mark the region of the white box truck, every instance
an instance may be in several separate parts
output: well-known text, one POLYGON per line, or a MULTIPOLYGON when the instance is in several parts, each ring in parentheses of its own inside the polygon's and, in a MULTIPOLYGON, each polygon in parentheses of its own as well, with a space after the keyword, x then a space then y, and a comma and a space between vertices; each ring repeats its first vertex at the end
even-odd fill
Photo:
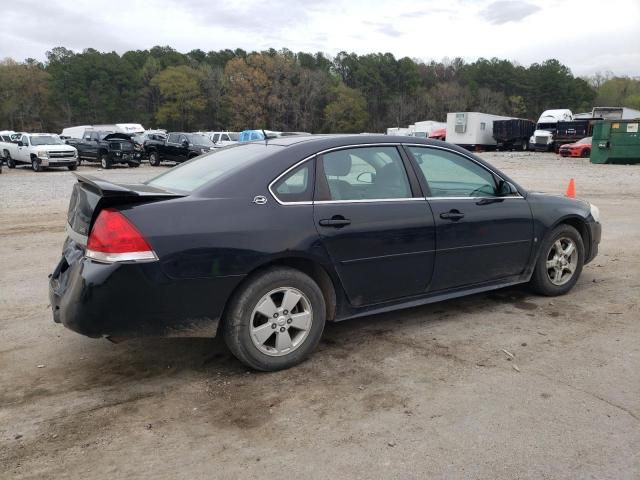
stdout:
POLYGON ((478 112, 455 112, 447 114, 446 131, 446 141, 460 146, 469 150, 488 150, 495 149, 497 145, 496 141, 493 137, 493 122, 499 120, 508 120, 513 117, 500 116, 478 112))

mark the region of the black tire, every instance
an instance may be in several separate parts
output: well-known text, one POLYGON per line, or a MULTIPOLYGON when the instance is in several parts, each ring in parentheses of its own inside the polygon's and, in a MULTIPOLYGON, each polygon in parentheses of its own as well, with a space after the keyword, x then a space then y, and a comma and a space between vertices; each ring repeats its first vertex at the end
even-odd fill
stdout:
POLYGON ((546 296, 556 296, 563 295, 571 290, 579 278, 584 264, 585 253, 583 240, 578 231, 572 226, 565 224, 561 224, 554 229, 543 242, 530 283, 530 285, 534 292, 546 296), (559 240, 564 238, 572 240, 575 245, 575 250, 577 254, 577 262, 572 275, 567 282, 561 285, 557 285, 552 282, 549 276, 549 270, 547 267, 547 261, 552 261, 551 256, 553 245, 559 240))
POLYGON ((155 166, 159 166, 160 164, 160 157, 157 151, 153 151, 149 153, 149 161, 150 165, 155 166))
POLYGON ((16 167, 15 161, 12 158, 9 152, 7 152, 7 154, 6 159, 8 168, 13 169, 16 167))
POLYGON ((42 171, 42 167, 40 161, 36 158, 32 158, 32 163, 31 161, 32 169, 34 172, 38 172, 42 171))
POLYGON ((582 154, 582 157, 585 158, 590 158, 590 149, 585 149, 582 154))
POLYGON ((283 267, 274 267, 257 274, 233 296, 223 322, 222 328, 225 341, 232 353, 244 364, 254 369, 262 371, 275 371, 289 368, 302 362, 315 350, 323 333, 326 316, 325 300, 319 287, 309 276, 295 269, 283 267), (310 304, 312 315, 311 325, 306 336, 298 346, 291 352, 280 356, 272 356, 262 352, 253 342, 251 336, 251 330, 254 320, 253 313, 259 302, 270 292, 279 288, 294 288, 304 295, 310 304))
POLYGON ((77 170, 77 166, 79 165, 75 164, 72 164, 67 167, 69 171, 73 171, 77 170))
POLYGON ((100 163, 102 168, 105 169, 111 169, 112 167, 112 163, 110 159, 107 154, 104 154, 100 155, 100 163))

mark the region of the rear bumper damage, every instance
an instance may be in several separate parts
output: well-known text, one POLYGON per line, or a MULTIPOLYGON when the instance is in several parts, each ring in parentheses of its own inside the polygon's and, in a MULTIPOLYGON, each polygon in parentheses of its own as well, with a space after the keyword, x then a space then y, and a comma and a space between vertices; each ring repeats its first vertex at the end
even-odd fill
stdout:
POLYGON ((89 337, 139 337, 144 336, 185 337, 212 337, 216 335, 225 302, 242 277, 229 277, 198 279, 171 279, 164 274, 159 262, 143 264, 102 264, 84 257, 81 250, 68 241, 65 248, 65 253, 49 279, 49 296, 54 321, 76 332, 89 337))

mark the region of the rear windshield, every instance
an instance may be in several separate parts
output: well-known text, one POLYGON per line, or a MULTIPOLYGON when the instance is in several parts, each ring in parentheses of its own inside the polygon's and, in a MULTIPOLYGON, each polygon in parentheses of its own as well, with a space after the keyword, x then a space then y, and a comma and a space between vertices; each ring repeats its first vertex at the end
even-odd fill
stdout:
POLYGON ((248 144, 226 147, 198 157, 173 168, 162 174, 146 182, 147 185, 179 193, 190 193, 214 180, 241 169, 247 164, 273 154, 278 147, 261 143, 259 144, 248 144))

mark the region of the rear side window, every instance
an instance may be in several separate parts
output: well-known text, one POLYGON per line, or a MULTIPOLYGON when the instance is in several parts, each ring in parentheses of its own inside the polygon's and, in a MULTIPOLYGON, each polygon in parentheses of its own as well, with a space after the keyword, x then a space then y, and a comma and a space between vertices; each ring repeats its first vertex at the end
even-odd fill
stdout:
POLYGON ((401 199, 413 197, 406 171, 401 157, 396 148, 392 146, 376 146, 345 149, 327 153, 322 156, 322 169, 328 188, 328 200, 336 201, 401 199))
MULTIPOLYGON (((190 193, 211 182, 242 169, 248 164, 273 154, 276 147, 267 147, 263 144, 245 144, 215 151, 195 158, 171 169, 147 182, 148 185, 178 193, 190 193)), ((251 176, 251 171, 246 173, 251 176)))
POLYGON ((314 162, 311 160, 289 172, 276 182, 272 188, 272 193, 282 202, 294 202, 311 201, 313 198, 313 187, 314 183, 313 178, 314 166, 314 162))

